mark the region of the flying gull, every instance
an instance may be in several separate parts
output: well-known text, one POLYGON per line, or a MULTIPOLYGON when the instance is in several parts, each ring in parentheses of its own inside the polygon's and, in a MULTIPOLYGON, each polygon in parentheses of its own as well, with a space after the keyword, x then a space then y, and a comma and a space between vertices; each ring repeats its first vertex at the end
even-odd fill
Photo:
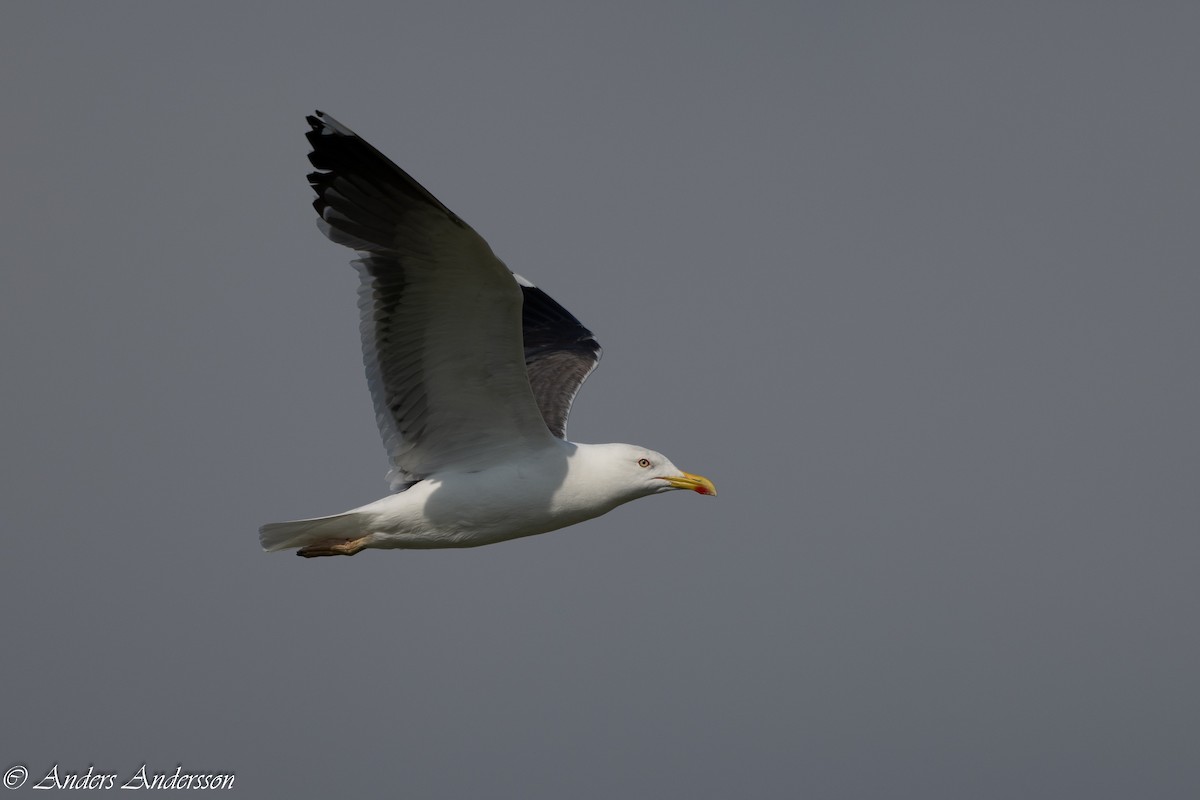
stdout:
POLYGON ((602 351, 592 332, 544 292, 511 271, 492 252, 485 240, 398 166, 334 118, 319 111, 308 117, 312 184, 320 230, 334 242, 356 250, 364 362, 378 424, 390 461, 391 494, 375 502, 334 516, 263 525, 259 532, 263 550, 297 549, 300 556, 353 555, 364 549, 473 547, 551 531, 602 515, 630 500, 679 488, 715 496, 715 486, 706 478, 681 471, 659 452, 628 444, 578 444, 565 439, 566 420, 576 392, 598 363, 602 351))

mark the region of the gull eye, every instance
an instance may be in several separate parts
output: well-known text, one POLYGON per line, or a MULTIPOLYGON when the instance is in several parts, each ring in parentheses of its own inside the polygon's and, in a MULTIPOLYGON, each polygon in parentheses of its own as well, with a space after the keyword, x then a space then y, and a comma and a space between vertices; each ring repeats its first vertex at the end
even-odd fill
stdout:
POLYGON ((640 467, 644 468, 648 468, 651 464, 650 460, 646 458, 640 458, 637 463, 640 467))

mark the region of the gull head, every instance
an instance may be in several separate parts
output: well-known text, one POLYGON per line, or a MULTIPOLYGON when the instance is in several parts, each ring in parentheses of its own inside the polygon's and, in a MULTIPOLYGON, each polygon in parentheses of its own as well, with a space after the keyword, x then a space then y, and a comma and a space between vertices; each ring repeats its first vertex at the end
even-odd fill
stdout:
POLYGON ((592 478, 611 487, 618 487, 630 499, 675 490, 690 490, 703 495, 716 496, 717 492, 713 483, 707 478, 681 470, 662 454, 640 446, 624 444, 608 444, 604 445, 588 445, 592 478))

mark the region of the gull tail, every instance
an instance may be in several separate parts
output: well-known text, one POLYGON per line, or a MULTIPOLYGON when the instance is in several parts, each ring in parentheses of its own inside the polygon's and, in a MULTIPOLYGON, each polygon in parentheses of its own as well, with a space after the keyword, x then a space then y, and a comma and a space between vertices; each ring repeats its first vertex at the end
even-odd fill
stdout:
POLYGON ((354 539, 362 536, 360 516, 355 512, 349 512, 332 516, 276 523, 265 524, 259 530, 260 542, 264 551, 271 552, 287 549, 303 547, 335 539, 354 539))

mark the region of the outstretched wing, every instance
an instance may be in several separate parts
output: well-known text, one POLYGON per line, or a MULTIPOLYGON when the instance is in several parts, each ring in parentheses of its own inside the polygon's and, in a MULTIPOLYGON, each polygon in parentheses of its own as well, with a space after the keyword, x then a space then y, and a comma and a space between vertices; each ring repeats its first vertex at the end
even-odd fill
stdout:
POLYGON ((581 385, 596 367, 603 352, 593 333, 585 327, 568 311, 539 288, 517 274, 524 296, 522 313, 525 362, 533 394, 547 426, 556 437, 565 438, 566 421, 573 401, 581 385))
POLYGON ((333 241, 359 251, 359 300, 364 361, 378 425, 393 468, 390 476, 394 488, 450 466, 468 467, 510 457, 514 449, 544 446, 551 439, 527 377, 522 328, 523 289, 482 238, 400 168, 331 116, 319 112, 307 118, 312 129, 306 135, 314 151, 308 157, 317 171, 309 175, 322 231, 333 241))

